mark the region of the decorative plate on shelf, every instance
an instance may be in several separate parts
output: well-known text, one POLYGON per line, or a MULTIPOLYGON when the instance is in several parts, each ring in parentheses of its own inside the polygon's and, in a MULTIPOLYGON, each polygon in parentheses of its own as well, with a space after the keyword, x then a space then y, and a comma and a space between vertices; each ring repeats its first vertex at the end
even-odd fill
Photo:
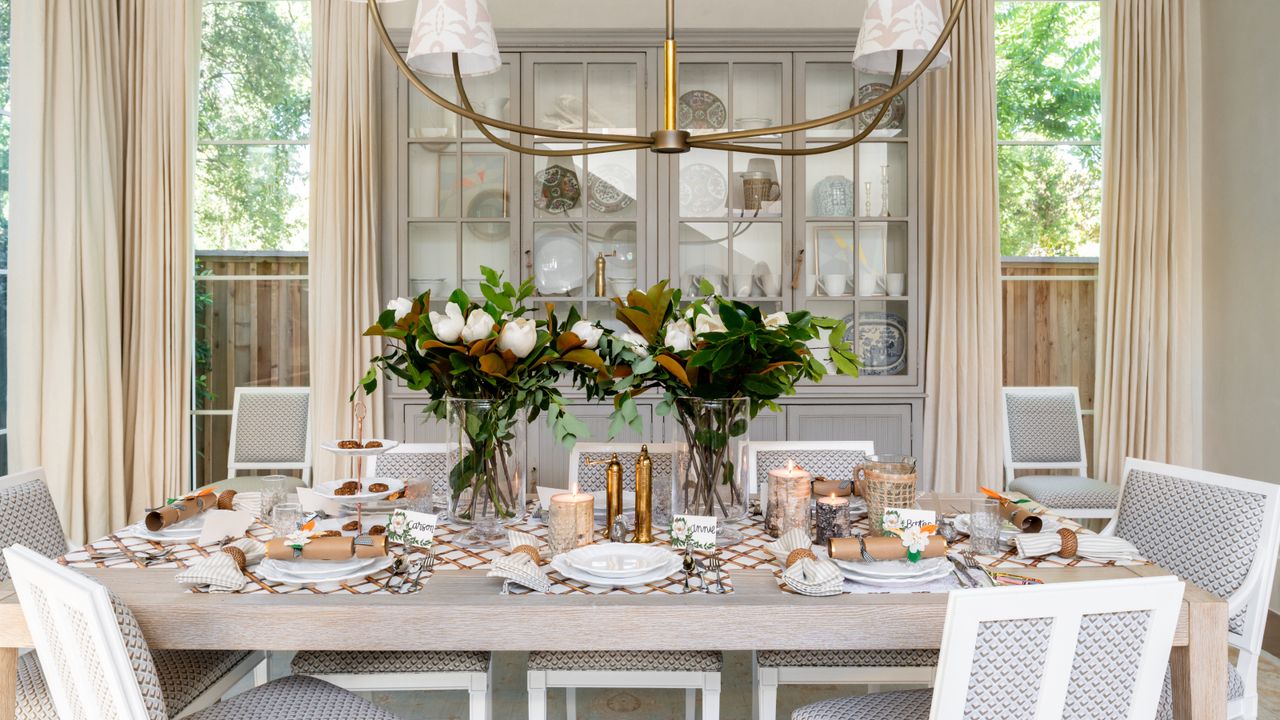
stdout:
MULTIPOLYGON (((504 219, 508 217, 508 197, 505 190, 495 189, 486 189, 475 194, 467 204, 466 217, 471 219, 481 218, 504 219)), ((509 236, 509 224, 505 222, 483 222, 481 223, 468 223, 467 226, 476 237, 483 240, 506 240, 509 236)))
POLYGON ((724 129, 727 119, 727 110, 722 100, 714 94, 705 90, 691 90, 681 95, 677 104, 678 127, 688 130, 711 129, 724 129))
POLYGON ((582 286, 585 276, 581 241, 579 237, 566 231, 552 229, 542 233, 535 238, 534 267, 534 281, 540 295, 545 296, 561 295, 582 286))
POLYGON ((604 214, 619 212, 632 205, 634 199, 630 192, 635 186, 635 175, 629 168, 614 164, 607 164, 596 169, 588 174, 587 189, 587 204, 593 211, 604 214))
POLYGON ((680 185, 680 212, 683 217, 700 217, 723 216, 725 211, 728 185, 723 173, 713 166, 702 163, 693 163, 681 170, 680 185))
MULTIPOLYGON (((904 95, 899 94, 890 101, 890 108, 877 127, 882 130, 897 130, 902 128, 905 120, 906 110, 906 101, 904 95)), ((875 99, 891 89, 889 85, 879 82, 871 82, 860 86, 857 95, 850 102, 851 108, 862 103, 875 99)), ((865 128, 874 120, 878 112, 878 107, 864 111, 858 115, 858 128, 865 128)))
POLYGON ((857 320, 852 312, 843 319, 847 326, 844 340, 855 348, 860 360, 864 363, 861 374, 867 376, 901 375, 906 365, 906 349, 907 327, 906 321, 896 313, 880 311, 863 311, 857 320))
POLYGON ((537 172, 535 176, 534 205, 538 209, 554 213, 565 213, 577 206, 581 196, 581 188, 576 170, 561 165, 553 164, 537 172))

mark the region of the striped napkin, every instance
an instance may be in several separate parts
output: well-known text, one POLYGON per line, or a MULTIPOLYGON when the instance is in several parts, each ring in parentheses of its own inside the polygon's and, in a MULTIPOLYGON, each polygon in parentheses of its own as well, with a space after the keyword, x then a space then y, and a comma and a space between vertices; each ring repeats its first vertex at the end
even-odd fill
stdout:
POLYGON ((510 529, 507 531, 510 554, 492 560, 487 577, 500 577, 539 592, 548 592, 553 584, 540 564, 541 554, 539 539, 532 534, 510 529))
MULTIPOLYGON (((1133 561, 1142 559, 1136 547, 1123 538, 1086 533, 1076 534, 1077 549, 1075 555, 1099 562, 1114 561, 1133 561)), ((1062 547, 1063 538, 1058 532, 1042 533, 1020 533, 1013 538, 1019 556, 1024 558, 1039 557, 1052 554, 1058 554, 1062 547)))
POLYGON ((800 594, 811 596, 828 596, 842 594, 844 586, 844 578, 838 567, 829 560, 812 553, 810 537, 804 529, 794 528, 775 541, 767 544, 765 548, 784 569, 781 578, 786 585, 800 594))
MULTIPOLYGON (((192 563, 189 567, 179 572, 174 578, 180 583, 204 589, 209 592, 238 592, 244 588, 247 578, 231 554, 219 551, 192 563)), ((265 546, 260 542, 251 538, 241 538, 224 546, 239 548, 244 554, 247 566, 258 562, 264 558, 266 553, 265 546)))

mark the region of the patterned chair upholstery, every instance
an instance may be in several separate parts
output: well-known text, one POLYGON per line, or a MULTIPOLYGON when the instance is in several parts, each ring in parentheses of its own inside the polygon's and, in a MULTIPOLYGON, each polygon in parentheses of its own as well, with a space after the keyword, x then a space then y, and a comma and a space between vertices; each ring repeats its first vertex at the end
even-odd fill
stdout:
POLYGON ((1044 505, 1076 517, 1109 517, 1118 502, 1119 492, 1117 487, 1088 477, 1078 392, 1074 387, 1033 387, 1029 388, 1005 388, 1003 405, 1005 424, 1004 462, 1007 490, 1021 493, 1044 505), (1015 471, 1024 469, 1063 469, 1075 471, 1076 475, 1026 475, 1015 477, 1015 471))
POLYGON ((242 470, 292 470, 301 471, 301 479, 296 485, 309 485, 311 463, 310 389, 305 387, 237 387, 235 393, 232 427, 227 466, 232 477, 217 483, 221 489, 258 490, 261 478, 238 475, 242 470))
POLYGON ((798 448, 793 450, 781 449, 761 450, 755 454, 755 478, 758 487, 768 483, 768 470, 785 466, 789 460, 814 475, 840 481, 852 480, 857 468, 865 463, 868 452, 863 450, 834 448, 798 448))
POLYGON ((303 675, 410 673, 471 672, 487 673, 490 662, 490 653, 477 651, 303 651, 296 654, 291 665, 293 673, 303 675))
POLYGON ((449 457, 446 444, 401 445, 380 456, 370 458, 370 473, 380 477, 394 478, 404 480, 431 479, 433 494, 447 493, 449 489, 448 482, 450 468, 449 457))
POLYGON ((763 650, 755 652, 758 667, 935 667, 938 660, 938 651, 929 649, 907 649, 903 650, 763 650))
MULTIPOLYGON (((572 453, 573 474, 570 479, 572 484, 575 478, 580 492, 602 492, 606 490, 606 478, 607 464, 587 464, 587 461, 609 460, 615 452, 612 448, 619 448, 616 452, 623 467, 623 485, 625 491, 634 491, 635 487, 634 467, 639 454, 639 445, 632 451, 632 444, 579 443, 572 453)), ((676 454, 673 447, 666 444, 649 444, 650 455, 653 466, 652 473, 655 483, 665 478, 672 478, 676 454)))
MULTIPOLYGON (((46 483, 43 468, 7 476, 0 480, 0 547, 8 547, 19 543, 49 558, 57 558, 67 552, 68 544, 56 509, 46 483)), ((0 581, 8 580, 10 576, 6 563, 0 557, 0 581)))
POLYGON ((723 666, 723 654, 718 651, 536 651, 530 653, 528 664, 529 670, 570 671, 610 671, 625 672, 636 671, 719 672, 723 666))

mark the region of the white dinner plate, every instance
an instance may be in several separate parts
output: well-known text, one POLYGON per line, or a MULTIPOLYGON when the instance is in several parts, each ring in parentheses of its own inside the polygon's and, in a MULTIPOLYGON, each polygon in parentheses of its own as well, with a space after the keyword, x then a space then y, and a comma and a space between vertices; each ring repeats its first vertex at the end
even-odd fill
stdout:
POLYGON ((848 574, 871 578, 886 579, 910 579, 936 573, 940 567, 950 567, 948 559, 942 557, 936 558, 925 558, 915 563, 905 560, 895 560, 868 562, 833 560, 837 565, 848 574))
POLYGON ((164 543, 180 543, 193 542, 199 539, 204 523, 204 512, 196 516, 154 532, 147 529, 144 521, 140 521, 121 530, 117 535, 133 537, 164 543))
POLYGON ((336 574, 345 574, 363 569, 370 564, 370 558, 351 558, 344 560, 311 560, 307 559, 289 560, 275 559, 271 561, 285 573, 300 577, 332 576, 336 574))
POLYGON ((906 578, 888 578, 857 575, 849 572, 846 566, 840 566, 845 578, 863 584, 872 586, 893 588, 906 587, 927 583, 946 577, 953 571, 953 566, 948 564, 939 567, 932 573, 906 578))
POLYGON ((581 570, 569 564, 565 559, 565 553, 554 557, 551 562, 551 567, 565 577, 569 579, 600 587, 635 587, 667 578, 681 568, 681 559, 677 556, 673 557, 672 561, 649 573, 627 578, 603 578, 581 570))
POLYGON ((399 445, 399 441, 382 438, 369 438, 363 442, 377 441, 381 443, 381 447, 373 448, 342 448, 338 446, 338 440, 329 441, 322 443, 321 447, 325 450, 339 455, 348 456, 372 456, 379 455, 399 445))
POLYGON ((646 545, 622 543, 601 543, 578 548, 565 554, 565 560, 569 565, 596 577, 613 579, 634 577, 651 573, 670 563, 673 558, 679 561, 679 556, 665 548, 646 545))
POLYGON ((269 581, 295 585, 302 585, 318 583, 338 583, 363 578, 373 574, 390 566, 394 559, 390 554, 385 557, 369 559, 363 566, 345 573, 334 573, 324 576, 317 575, 307 576, 293 574, 288 569, 289 562, 265 559, 260 562, 255 571, 259 575, 269 581))
POLYGON ((582 286, 585 277, 581 243, 577 236, 566 232, 553 230, 542 233, 535 238, 534 277, 535 283, 541 295, 560 295, 582 286))
POLYGON ((404 481, 393 478, 360 478, 362 492, 351 495, 335 495, 334 491, 350 479, 341 479, 319 483, 313 488, 318 494, 341 503, 362 502, 370 502, 383 500, 391 495, 404 489, 404 481), (375 483, 385 483, 389 489, 385 491, 375 493, 367 491, 368 486, 375 483))

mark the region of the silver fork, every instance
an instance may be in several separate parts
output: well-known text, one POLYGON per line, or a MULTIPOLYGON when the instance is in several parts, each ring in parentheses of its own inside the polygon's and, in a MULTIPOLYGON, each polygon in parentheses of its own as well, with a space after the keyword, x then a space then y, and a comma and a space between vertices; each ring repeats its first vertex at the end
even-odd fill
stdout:
POLYGON ((980 570, 994 585, 994 580, 988 572, 986 567, 977 561, 972 550, 966 550, 961 553, 966 567, 980 570))
POLYGON ((415 592, 421 589, 419 581, 424 572, 431 572, 434 567, 436 557, 433 549, 428 554, 426 558, 421 562, 408 590, 402 586, 400 593, 405 594, 415 592))
POLYGON ((111 551, 95 550, 88 552, 88 558, 92 560, 105 560, 117 558, 139 559, 146 565, 166 561, 173 555, 174 547, 160 550, 136 550, 132 551, 117 549, 111 551))
POLYGON ((723 562, 719 555, 715 554, 708 559, 709 568, 715 573, 715 592, 719 594, 723 594, 727 592, 722 581, 722 570, 723 562))

